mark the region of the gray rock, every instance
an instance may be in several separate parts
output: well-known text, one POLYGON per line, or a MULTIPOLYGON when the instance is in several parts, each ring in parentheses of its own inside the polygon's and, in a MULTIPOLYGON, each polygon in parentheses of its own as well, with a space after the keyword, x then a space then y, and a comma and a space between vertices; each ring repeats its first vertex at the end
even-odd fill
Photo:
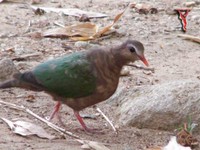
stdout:
POLYGON ((27 54, 34 53, 36 52, 32 49, 26 49, 22 46, 18 45, 15 45, 14 48, 15 54, 18 55, 22 55, 27 54))
POLYGON ((88 42, 84 41, 78 41, 76 42, 75 43, 75 47, 82 48, 88 48, 86 47, 90 44, 88 42))
POLYGON ((13 62, 11 61, 13 60, 8 59, 4 59, 0 61, 0 82, 4 81, 8 79, 12 78, 12 76, 14 73, 18 73, 19 72, 16 68, 13 62))
POLYGON ((200 24, 200 15, 196 14, 191 17, 191 21, 195 22, 196 24, 200 24))
POLYGON ((121 36, 126 36, 128 32, 127 29, 127 27, 119 27, 121 28, 117 29, 117 33, 121 36))
POLYGON ((99 48, 99 44, 95 44, 85 41, 77 41, 76 43, 75 41, 75 45, 74 43, 75 47, 82 49, 88 49, 99 48))
POLYGON ((111 99, 118 100, 119 106, 117 112, 119 116, 119 124, 126 125, 134 126, 140 128, 162 129, 167 130, 173 130, 180 126, 183 123, 188 121, 188 116, 192 117, 192 121, 196 122, 196 123, 200 122, 200 80, 182 80, 180 81, 176 81, 158 85, 137 87, 130 87, 129 89, 123 88, 118 89, 116 93, 111 99))

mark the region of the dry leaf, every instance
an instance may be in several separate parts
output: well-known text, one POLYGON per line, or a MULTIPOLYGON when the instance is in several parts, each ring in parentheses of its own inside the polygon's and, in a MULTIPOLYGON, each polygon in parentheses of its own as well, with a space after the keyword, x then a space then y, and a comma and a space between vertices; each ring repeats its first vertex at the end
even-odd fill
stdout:
POLYGON ((30 102, 34 102, 35 98, 35 96, 33 95, 29 95, 25 98, 27 98, 26 101, 30 102))
POLYGON ((114 24, 119 20, 125 11, 126 9, 125 10, 117 15, 111 25, 109 25, 105 27, 104 28, 97 32, 95 36, 99 37, 100 36, 104 34, 109 31, 114 24))
POLYGON ((46 37, 58 37, 56 38, 71 37, 69 38, 75 41, 86 41, 94 39, 103 35, 104 35, 109 32, 112 26, 118 21, 125 11, 126 9, 124 11, 117 15, 112 23, 112 24, 109 25, 105 27, 100 30, 99 30, 98 26, 92 23, 85 23, 77 24, 69 26, 53 29, 51 29, 43 33, 43 36, 46 37))
POLYGON ((93 40, 95 38, 93 37, 71 37, 70 39, 74 41, 84 41, 93 40))
POLYGON ((2 117, 1 119, 6 122, 13 132, 15 133, 23 136, 36 135, 41 138, 53 139, 55 137, 49 134, 41 127, 32 123, 24 121, 20 121, 20 120, 13 122, 7 119, 2 117))
POLYGON ((68 26, 63 28, 63 27, 61 28, 51 29, 43 33, 43 36, 46 37, 72 37, 76 36, 77 37, 87 37, 87 39, 91 39, 89 38, 91 37, 98 31, 98 27, 94 24, 90 23, 81 23, 83 24, 79 24, 68 26))
POLYGON ((89 12, 74 8, 55 8, 45 7, 41 7, 31 6, 31 7, 34 11, 38 9, 41 9, 48 13, 48 12, 52 12, 59 13, 61 12, 66 15, 72 16, 81 17, 83 14, 88 16, 88 18, 98 18, 107 17, 107 15, 105 14, 93 12, 89 12))

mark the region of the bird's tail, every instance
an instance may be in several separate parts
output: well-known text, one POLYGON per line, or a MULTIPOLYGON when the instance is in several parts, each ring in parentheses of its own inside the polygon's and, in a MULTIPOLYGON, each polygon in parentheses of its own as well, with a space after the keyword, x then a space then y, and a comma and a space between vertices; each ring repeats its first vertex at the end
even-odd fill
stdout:
MULTIPOLYGON (((2 89, 14 87, 21 87, 21 81, 17 78, 14 77, 13 79, 5 81, 1 83, 0 84, 0 89, 2 89)), ((18 73, 13 76, 20 76, 21 74, 22 73, 18 73)))
POLYGON ((6 82, 0 83, 0 89, 11 88, 11 87, 15 87, 31 90, 36 91, 40 91, 44 90, 44 88, 41 84, 40 85, 37 81, 32 73, 33 72, 27 72, 23 73, 17 73, 13 75, 13 79, 5 81, 6 82))
POLYGON ((13 79, 5 81, 6 82, 0 83, 0 89, 4 89, 8 88, 15 87, 21 88, 34 91, 43 91, 45 88, 37 81, 35 77, 32 73, 33 72, 26 71, 28 72, 21 73, 17 73, 13 75, 13 79))

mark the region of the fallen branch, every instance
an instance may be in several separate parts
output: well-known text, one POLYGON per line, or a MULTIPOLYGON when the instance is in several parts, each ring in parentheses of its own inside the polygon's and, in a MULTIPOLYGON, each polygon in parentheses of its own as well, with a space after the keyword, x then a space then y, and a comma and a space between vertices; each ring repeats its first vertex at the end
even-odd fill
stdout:
POLYGON ((37 53, 29 54, 19 56, 12 58, 12 60, 21 61, 22 61, 30 57, 33 57, 42 55, 42 53, 38 52, 37 53))
POLYGON ((179 34, 178 37, 182 37, 187 40, 190 40, 195 42, 200 43, 200 37, 196 37, 191 35, 183 34, 179 34))
POLYGON ((138 69, 150 71, 154 73, 155 71, 155 69, 154 68, 150 68, 139 66, 132 64, 128 64, 125 66, 129 66, 134 67, 138 69))
POLYGON ((99 108, 95 106, 97 111, 103 116, 110 125, 117 135, 117 130, 116 129, 112 123, 109 119, 100 109, 101 108, 99 108))

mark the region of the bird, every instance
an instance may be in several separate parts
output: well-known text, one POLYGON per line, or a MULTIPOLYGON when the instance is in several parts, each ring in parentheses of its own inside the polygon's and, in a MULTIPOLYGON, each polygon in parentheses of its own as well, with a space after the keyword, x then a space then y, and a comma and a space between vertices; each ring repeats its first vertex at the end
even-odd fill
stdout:
POLYGON ((82 110, 90 106, 92 106, 98 103, 106 100, 114 94, 118 86, 121 71, 123 66, 131 62, 134 62, 140 60, 147 66, 149 65, 144 55, 144 47, 142 43, 136 40, 131 40, 129 39, 124 42, 116 46, 96 48, 75 52, 70 54, 66 54, 50 60, 45 61, 29 71, 21 72, 14 74, 13 78, 0 83, 0 89, 10 88, 14 87, 21 88, 38 92, 43 91, 52 96, 52 99, 57 102, 50 116, 50 119, 54 118, 55 115, 59 113, 60 108, 62 104, 65 104, 74 110, 74 114, 82 127, 86 132, 90 132, 93 130, 87 127, 79 113, 82 110))

